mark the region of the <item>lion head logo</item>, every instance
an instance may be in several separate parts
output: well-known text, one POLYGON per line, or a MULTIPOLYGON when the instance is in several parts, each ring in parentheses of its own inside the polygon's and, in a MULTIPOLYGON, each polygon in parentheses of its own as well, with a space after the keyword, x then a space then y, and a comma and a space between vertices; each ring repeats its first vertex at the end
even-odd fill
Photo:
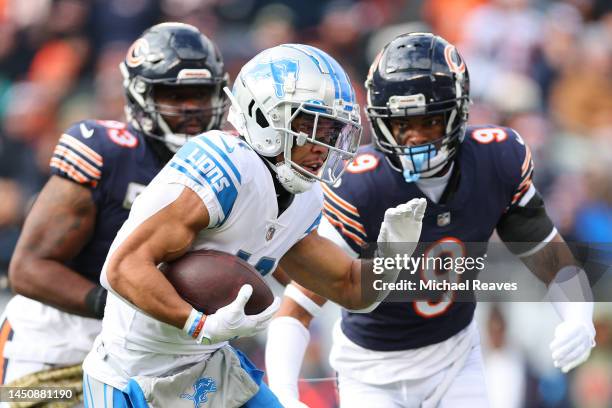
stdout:
POLYGON ((194 393, 190 394, 185 393, 180 395, 180 398, 185 399, 191 400, 194 404, 194 408, 200 408, 200 405, 208 401, 208 394, 217 391, 217 387, 215 382, 212 378, 208 377, 204 377, 197 380, 193 385, 194 393))

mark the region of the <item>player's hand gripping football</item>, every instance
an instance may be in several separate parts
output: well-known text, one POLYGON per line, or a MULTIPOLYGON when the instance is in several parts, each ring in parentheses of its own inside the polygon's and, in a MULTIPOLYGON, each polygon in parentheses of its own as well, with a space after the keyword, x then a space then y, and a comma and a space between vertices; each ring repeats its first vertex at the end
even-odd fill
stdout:
POLYGON ((386 210, 377 240, 381 254, 386 257, 392 257, 399 253, 411 256, 421 235, 422 220, 426 209, 427 202, 425 198, 412 199, 408 202, 386 210))
POLYGON ((229 304, 219 309, 214 313, 204 317, 204 321, 202 329, 197 337, 197 341, 203 344, 211 344, 229 340, 239 337, 248 337, 266 329, 270 321, 280 306, 280 298, 275 297, 273 303, 262 312, 255 315, 246 315, 244 309, 252 294, 253 289, 251 285, 245 284, 241 288, 235 300, 229 304))
POLYGON ((576 321, 565 321, 556 326, 554 338, 550 345, 554 366, 561 369, 564 374, 587 360, 590 354, 591 350, 595 345, 594 337, 595 333, 593 326, 589 327, 582 322, 576 321))

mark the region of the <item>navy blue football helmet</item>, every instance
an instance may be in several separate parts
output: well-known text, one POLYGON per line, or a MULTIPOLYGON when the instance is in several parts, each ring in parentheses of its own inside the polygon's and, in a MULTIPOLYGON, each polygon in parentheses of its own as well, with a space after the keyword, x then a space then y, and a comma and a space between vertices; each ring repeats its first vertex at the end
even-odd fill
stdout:
POLYGON ((191 25, 180 23, 162 23, 149 28, 129 47, 125 60, 119 65, 124 79, 123 85, 127 100, 126 111, 129 122, 149 136, 162 141, 172 151, 178 150, 194 134, 184 134, 170 127, 163 116, 179 116, 184 120, 196 120, 201 122, 197 133, 219 128, 228 103, 223 88, 228 85, 229 76, 225 70, 222 57, 213 42, 191 25), (184 109, 181 113, 157 103, 154 98, 156 86, 210 87, 210 109, 184 109))
POLYGON ((428 33, 408 33, 397 37, 387 44, 377 56, 370 69, 365 85, 367 89, 367 101, 366 112, 372 127, 376 146, 389 157, 392 164, 402 170, 407 182, 436 175, 454 158, 464 136, 468 117, 469 93, 469 77, 466 65, 455 47, 441 37, 428 33), (391 132, 390 119, 423 115, 444 115, 444 135, 439 139, 417 146, 399 145, 391 132))

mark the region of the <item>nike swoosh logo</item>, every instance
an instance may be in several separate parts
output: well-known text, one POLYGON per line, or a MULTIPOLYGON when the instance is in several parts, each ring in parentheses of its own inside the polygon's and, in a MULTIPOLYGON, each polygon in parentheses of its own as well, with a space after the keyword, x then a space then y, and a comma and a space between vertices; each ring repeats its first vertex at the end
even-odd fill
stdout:
POLYGON ((228 154, 233 152, 235 148, 235 147, 230 148, 227 144, 223 138, 221 138, 221 140, 228 154))
POLYGON ((85 124, 81 123, 80 126, 80 130, 83 137, 83 138, 88 139, 93 136, 94 132, 94 129, 88 129, 85 124))

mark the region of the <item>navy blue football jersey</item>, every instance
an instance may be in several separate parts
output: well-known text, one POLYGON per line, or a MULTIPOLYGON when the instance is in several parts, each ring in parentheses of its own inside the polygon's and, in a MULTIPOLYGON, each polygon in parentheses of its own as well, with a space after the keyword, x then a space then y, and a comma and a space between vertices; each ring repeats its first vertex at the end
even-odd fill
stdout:
POLYGON ((86 120, 74 124, 61 136, 53 154, 50 164, 52 174, 85 186, 91 189, 93 200, 97 208, 96 222, 92 236, 77 256, 66 264, 80 274, 97 283, 109 248, 123 222, 127 219, 132 202, 136 197, 161 169, 164 165, 150 144, 145 141, 145 135, 121 122, 86 120))
MULTIPOLYGON (((413 183, 407 183, 401 172, 394 168, 383 154, 370 145, 361 147, 339 184, 332 188, 324 186, 325 199, 324 214, 340 233, 353 250, 360 254, 366 243, 376 242, 386 209, 422 197, 427 198, 427 208, 423 222, 420 242, 435 244, 442 241, 487 242, 504 213, 517 204, 530 187, 533 168, 530 151, 516 132, 509 128, 487 127, 468 127, 464 140, 456 158, 452 175, 440 203, 434 203, 413 183)), ((371 313, 363 314, 343 311, 342 328, 345 334, 358 345, 372 350, 387 351, 416 348, 437 343, 450 337, 466 327, 473 318, 475 303, 446 301, 436 302, 384 302, 371 313)), ((483 256, 487 245, 481 245, 481 253, 457 254, 465 256, 483 256)))

